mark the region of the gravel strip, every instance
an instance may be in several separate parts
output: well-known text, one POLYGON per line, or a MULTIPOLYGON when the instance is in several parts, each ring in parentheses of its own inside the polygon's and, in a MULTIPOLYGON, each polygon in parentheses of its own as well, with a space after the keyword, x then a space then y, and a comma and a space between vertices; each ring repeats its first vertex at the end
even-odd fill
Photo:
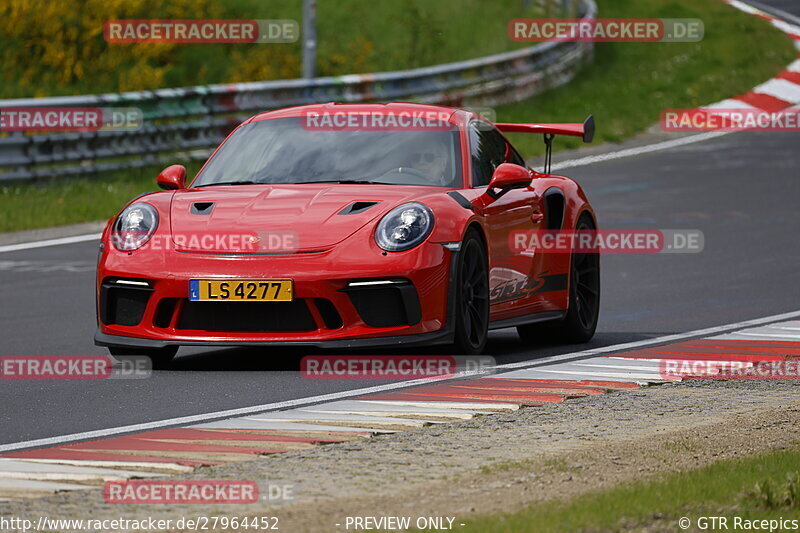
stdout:
POLYGON ((509 512, 529 503, 570 496, 659 473, 696 468, 724 458, 753 454, 776 446, 793 445, 800 428, 800 385, 792 382, 709 382, 669 384, 584 398, 483 417, 359 441, 334 444, 258 458, 254 460, 212 468, 201 468, 194 473, 169 479, 219 479, 256 480, 262 487, 291 485, 293 500, 234 506, 138 506, 105 504, 101 492, 58 494, 44 499, 0 503, 0 515, 34 518, 40 515, 78 518, 155 517, 166 518, 218 514, 279 517, 281 531, 336 531, 347 515, 456 516, 456 523, 468 521, 470 513, 509 512))

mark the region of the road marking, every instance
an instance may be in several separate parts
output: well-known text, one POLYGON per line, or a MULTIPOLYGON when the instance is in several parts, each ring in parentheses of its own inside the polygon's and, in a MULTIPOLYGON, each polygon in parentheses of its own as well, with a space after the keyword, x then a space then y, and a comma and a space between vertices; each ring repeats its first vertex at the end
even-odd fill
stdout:
POLYGON ((636 348, 661 344, 666 344, 677 341, 698 337, 705 337, 724 333, 730 331, 800 317, 800 311, 790 312, 736 323, 683 333, 675 334, 649 339, 585 350, 578 352, 547 357, 533 361, 527 361, 498 365, 497 369, 509 369, 541 366, 556 362, 577 360, 591 357, 598 354, 619 351, 624 351, 636 348))
POLYGON ((759 109, 738 99, 730 98, 725 100, 701 107, 701 109, 711 109, 709 110, 718 109, 759 109))
MULTIPOLYGON (((712 131, 680 138, 622 150, 559 162, 552 165, 553 170, 578 167, 645 154, 691 144, 723 136, 733 132, 712 131)), ((774 78, 763 83, 752 90, 758 93, 763 93, 790 103, 796 103, 800 98, 800 86, 785 80, 774 78)), ((783 21, 759 9, 738 0, 732 0, 727 2, 733 7, 753 15, 764 15, 770 18, 771 24, 781 31, 791 36, 795 35, 799 27, 783 21)), ((700 107, 704 109, 731 108, 738 109, 755 107, 735 97, 700 107)), ((797 72, 800 60, 795 60, 786 70, 797 72)), ((800 40, 795 40, 795 46, 800 50, 800 40)))
POLYGON ((421 399, 417 400, 405 399, 407 400, 387 400, 363 398, 357 401, 370 404, 393 405, 424 408, 437 408, 445 406, 449 409, 462 409, 467 411, 496 413, 497 412, 512 412, 518 410, 520 405, 512 403, 494 402, 490 403, 482 402, 448 401, 433 401, 421 399))
POLYGON ((141 470, 158 471, 163 474, 186 473, 194 471, 194 467, 173 463, 160 463, 113 461, 101 461, 66 459, 49 459, 25 458, 25 462, 56 465, 65 464, 63 465, 94 467, 101 468, 117 468, 141 470))
POLYGON ((123 480, 135 477, 158 477, 164 474, 142 472, 126 470, 63 465, 46 464, 15 459, 8 459, 2 458, 0 462, 0 478, 11 479, 24 479, 42 481, 65 482, 90 482, 95 484, 113 480, 123 480))
POLYGON ((695 143, 727 135, 732 132, 723 132, 713 131, 690 136, 622 150, 559 162, 552 165, 552 170, 558 170, 564 168, 571 168, 645 154, 695 143))
POLYGON ((639 382, 644 381, 663 381, 664 379, 658 373, 628 372, 600 372, 586 371, 578 369, 574 370, 546 370, 540 370, 545 373, 572 376, 577 376, 581 379, 588 379, 601 378, 605 379, 612 378, 616 378, 639 382))
POLYGON ((771 24, 783 32, 789 34, 800 35, 800 26, 791 24, 780 20, 775 20, 771 21, 771 24))
POLYGON ((0 493, 7 497, 10 493, 16 496, 26 497, 24 495, 39 494, 43 496, 60 491, 87 490, 97 488, 90 485, 85 485, 42 481, 18 479, 4 479, 0 478, 0 493))
POLYGON ((95 233, 89 234, 60 238, 9 245, 0 246, 0 253, 39 248, 84 242, 100 239, 101 235, 100 233, 95 233))
MULTIPOLYGON (((800 335, 780 334, 765 333, 749 332, 736 333, 737 336, 750 337, 764 337, 771 338, 779 340, 800 340, 800 335)), ((727 338, 730 336, 724 336, 720 338, 727 338)))
POLYGON ((752 92, 767 94, 780 99, 790 104, 794 104, 800 102, 800 85, 784 79, 774 78, 754 88, 752 92))
MULTIPOLYGON (((174 426, 207 423, 241 416, 315 404, 334 400, 347 399, 368 394, 400 389, 418 385, 482 375, 490 375, 491 370, 482 374, 474 372, 460 372, 453 375, 397 382, 381 385, 242 408, 174 418, 97 430, 18 442, 0 445, 0 453, 30 448, 56 445, 174 426)), ((662 344, 699 337, 706 337, 731 331, 800 317, 800 310, 751 320, 633 342, 624 343, 521 362, 498 365, 494 370, 505 371, 527 368, 539 370, 541 366, 558 362, 573 361, 593 357, 599 354, 609 353, 662 344)), ((470 408, 475 408, 475 403, 470 403, 470 408)))
POLYGON ((728 3, 732 6, 740 10, 752 15, 767 14, 762 11, 756 8, 738 0, 732 0, 728 3))
MULTIPOLYGON (((637 147, 564 161, 552 165, 552 170, 571 168, 645 154, 691 144, 723 136, 733 132, 712 131, 637 147)), ((101 234, 97 233, 10 245, 0 246, 0 253, 83 242, 99 239, 101 234)), ((757 92, 759 88, 766 94, 794 103, 800 102, 800 94, 798 94, 798 85, 782 79, 774 78, 752 89, 757 92)), ((790 35, 794 35, 799 27, 784 21, 762 10, 737 0, 725 0, 730 5, 749 14, 768 16, 773 26, 790 35)), ((723 108, 734 102, 733 108, 749 108, 753 106, 734 98, 700 107, 707 109, 723 108)), ((796 72, 800 70, 800 58, 789 65, 786 70, 796 72)), ((782 17, 800 21, 797 17, 780 10, 773 9, 782 17)), ((800 50, 800 41, 796 40, 795 45, 800 50)))

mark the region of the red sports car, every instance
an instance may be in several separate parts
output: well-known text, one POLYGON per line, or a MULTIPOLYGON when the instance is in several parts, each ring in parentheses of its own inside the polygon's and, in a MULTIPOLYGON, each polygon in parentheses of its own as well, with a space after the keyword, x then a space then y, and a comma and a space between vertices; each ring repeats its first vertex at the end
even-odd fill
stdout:
POLYGON ((586 342, 595 332, 599 307, 599 258, 597 253, 544 253, 532 247, 521 252, 510 245, 513 236, 536 230, 595 230, 596 217, 580 186, 569 178, 549 174, 549 155, 543 173, 531 168, 501 132, 543 133, 549 151, 554 135, 574 135, 590 143, 595 125, 591 117, 582 124, 494 124, 467 110, 417 104, 385 104, 323 104, 263 112, 243 122, 221 144, 188 186, 184 167, 171 165, 157 177, 162 190, 135 198, 107 224, 102 236, 97 274, 98 329, 94 341, 116 355, 145 354, 158 364, 171 360, 179 346, 255 346, 300 345, 334 348, 452 344, 457 353, 476 354, 484 350, 489 329, 516 327, 524 341, 555 334, 569 342, 586 342))

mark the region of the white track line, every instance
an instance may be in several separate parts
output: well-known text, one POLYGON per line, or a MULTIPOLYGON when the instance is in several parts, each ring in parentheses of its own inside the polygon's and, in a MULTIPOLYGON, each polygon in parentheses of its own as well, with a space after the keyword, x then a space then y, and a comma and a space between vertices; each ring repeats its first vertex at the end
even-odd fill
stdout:
MULTIPOLYGON (((552 165, 552 170, 558 170, 564 168, 571 168, 645 154, 700 142, 722 136, 732 132, 722 132, 712 131, 638 147, 559 162, 552 165)), ((82 242, 99 239, 101 234, 88 234, 77 236, 53 239, 12 245, 0 246, 0 253, 82 242)), ((796 94, 796 85, 784 80, 772 79, 757 87, 765 87, 769 94, 775 95, 782 94, 786 98, 792 98, 792 104, 800 100, 796 94), (773 90, 777 86, 777 91, 773 90)), ((731 6, 751 14, 764 14, 774 18, 772 24, 783 32, 793 31, 798 27, 780 20, 772 15, 738 0, 728 2, 731 6)), ((737 108, 747 108, 754 107, 745 103, 730 99, 701 107, 713 109, 729 102, 736 102, 737 108)), ((796 60, 786 68, 795 72, 800 70, 800 60, 796 60)), ((796 20, 800 20, 795 17, 784 12, 780 12, 782 16, 790 17, 796 20)), ((796 44, 800 49, 800 41, 796 44)))
MULTIPOLYGON (((376 386, 242 408, 174 418, 130 425, 0 445, 0 453, 29 448, 58 445, 72 442, 106 437, 167 427, 194 424, 307 405, 334 400, 345 399, 372 393, 382 392, 434 382, 481 375, 475 372, 460 372, 452 376, 404 381, 376 386)), ((524 368, 537 368, 550 363, 583 359, 605 353, 609 353, 724 333, 734 330, 800 317, 800 311, 787 313, 684 333, 668 335, 651 339, 620 344, 510 364, 498 365, 495 369, 499 371, 508 371, 524 368)))
POLYGON ((619 351, 624 351, 642 347, 679 341, 697 337, 705 337, 722 334, 732 330, 736 330, 800 317, 800 311, 786 313, 757 319, 678 334, 668 335, 656 338, 626 343, 553 356, 531 361, 498 365, 497 369, 509 369, 540 366, 562 361, 584 359, 595 355, 619 351))
MULTIPOLYGON (((165 427, 220 419, 339 399, 407 387, 419 384, 471 376, 477 374, 462 372, 450 377, 407 381, 360 389, 225 411, 182 417, 126 426, 0 445, 0 452, 4 452, 27 448, 62 444, 68 442, 98 438, 165 427)), ((581 359, 599 354, 671 342, 726 332, 730 330, 798 317, 800 312, 792 312, 733 324, 617 345, 545 358, 534 362, 528 361, 503 365, 498 365, 497 369, 515 369, 541 366, 552 362, 581 359)), ((565 161, 553 165, 553 169, 568 168, 644 154, 699 142, 723 136, 729 132, 706 132, 700 134, 629 149, 565 161)), ((100 233, 4 246, 0 246, 0 253, 5 252, 89 241, 100 238, 100 233)), ((747 5, 735 0, 731 4, 747 5)))
MULTIPOLYGON (((726 132, 712 131, 638 147, 559 162, 552 165, 553 170, 577 167, 645 154, 695 143, 722 136, 733 132, 726 132)), ((757 92, 762 92, 781 99, 790 103, 797 103, 800 99, 800 86, 786 80, 778 79, 771 79, 752 89, 757 92)), ((772 15, 738 0, 728 2, 731 6, 753 15, 766 15, 772 18, 771 23, 777 28, 785 33, 795 33, 799 27, 777 19, 772 15)), ((731 107, 738 109, 754 107, 731 98, 720 102, 714 103, 701 107, 708 109, 731 107)), ((787 68, 791 71, 797 71, 799 59, 787 68)), ((795 41, 796 48, 800 49, 800 41, 795 41)))
MULTIPOLYGON (((725 135, 732 132, 719 132, 713 131, 690 136, 622 150, 559 162, 552 165, 552 170, 577 167, 650 153, 704 141, 725 135)), ((102 234, 86 234, 77 236, 53 239, 10 245, 0 246, 0 253, 9 252, 90 241, 99 239, 102 234)), ((753 107, 741 102, 737 104, 737 108, 753 107)))
POLYGON ((90 241, 100 239, 101 235, 100 233, 96 233, 60 238, 9 245, 0 246, 0 253, 39 248, 90 241))
POLYGON ((558 170, 564 168, 571 168, 634 156, 645 154, 691 144, 727 135, 732 132, 725 132, 713 131, 690 136, 627 149, 570 160, 560 162, 552 164, 552 170, 558 170))
POLYGON ((734 98, 730 98, 725 100, 704 106, 701 107, 701 109, 707 109, 711 110, 716 109, 750 109, 752 110, 759 109, 754 106, 741 101, 734 98))

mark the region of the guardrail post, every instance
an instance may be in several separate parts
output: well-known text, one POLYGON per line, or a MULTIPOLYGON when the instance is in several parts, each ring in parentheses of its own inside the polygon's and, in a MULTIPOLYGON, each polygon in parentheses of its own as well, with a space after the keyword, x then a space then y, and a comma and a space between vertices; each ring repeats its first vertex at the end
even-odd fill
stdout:
MULTIPOLYGON (((593 43, 539 43, 529 47, 474 59, 408 70, 316 78, 316 0, 303 0, 303 79, 275 80, 110 94, 0 100, 0 108, 49 107, 107 108, 117 106, 139 108, 144 122, 138 130, 106 130, 84 135, 67 132, 0 132, 0 182, 101 172, 153 164, 176 158, 206 159, 213 148, 239 123, 254 113, 279 108, 335 100, 348 102, 407 101, 435 104, 492 106, 523 99, 567 82, 592 55, 593 43)), ((595 0, 520 0, 521 4, 534 3, 552 16, 565 9, 580 8, 580 17, 595 17, 597 12, 595 0)))
POLYGON ((316 77, 316 55, 317 45, 316 41, 317 37, 316 32, 316 0, 303 0, 303 35, 302 58, 302 77, 308 79, 316 77))

